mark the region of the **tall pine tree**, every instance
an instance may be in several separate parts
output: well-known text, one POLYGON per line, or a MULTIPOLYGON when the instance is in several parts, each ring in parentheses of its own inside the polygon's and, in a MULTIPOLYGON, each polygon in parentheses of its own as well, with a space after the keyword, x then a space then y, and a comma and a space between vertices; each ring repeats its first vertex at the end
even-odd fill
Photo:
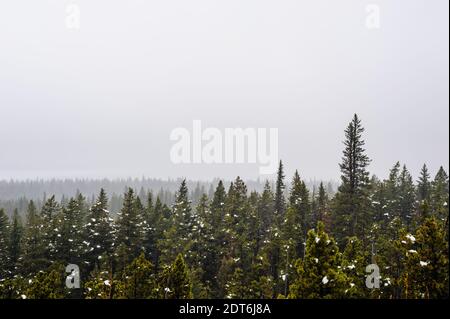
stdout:
POLYGON ((367 167, 370 161, 368 157, 365 153, 364 147, 365 143, 362 137, 364 130, 356 113, 345 131, 345 139, 344 143, 345 147, 343 152, 342 163, 340 164, 341 174, 341 184, 334 199, 333 226, 333 232, 339 244, 344 244, 344 238, 349 237, 356 236, 363 239, 368 228, 369 215, 367 216, 369 211, 368 192, 368 187, 369 181, 367 167))

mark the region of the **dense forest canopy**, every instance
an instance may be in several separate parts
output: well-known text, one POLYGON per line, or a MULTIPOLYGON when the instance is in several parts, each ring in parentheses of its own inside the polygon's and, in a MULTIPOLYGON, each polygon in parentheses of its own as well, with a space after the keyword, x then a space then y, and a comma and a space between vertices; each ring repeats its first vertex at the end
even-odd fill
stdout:
MULTIPOLYGON (((370 161, 365 151, 364 128, 356 114, 345 130, 344 148, 340 165, 341 180, 336 192, 324 182, 311 189, 303 179, 300 171, 289 177, 285 177, 283 164, 280 160, 276 181, 263 183, 260 189, 252 188, 238 176, 231 184, 218 180, 206 188, 193 189, 184 179, 178 182, 177 190, 166 199, 162 193, 150 192, 131 183, 120 198, 116 214, 111 213, 111 205, 116 206, 100 184, 93 200, 81 192, 58 199, 49 191, 38 205, 34 199, 22 199, 21 208, 25 214, 20 214, 17 202, 7 208, 13 210, 11 215, 0 207, 0 298, 239 298, 447 298, 449 286, 448 255, 449 178, 443 167, 432 173, 424 165, 417 180, 413 179, 407 167, 399 162, 395 163, 384 181, 370 175, 368 168, 370 161), (75 264, 80 268, 81 286, 78 290, 65 287, 65 266, 75 264), (375 263, 380 271, 380 286, 374 290, 366 286, 366 266, 375 263)), ((0 189, 5 192, 6 183, 2 183, 0 189)))

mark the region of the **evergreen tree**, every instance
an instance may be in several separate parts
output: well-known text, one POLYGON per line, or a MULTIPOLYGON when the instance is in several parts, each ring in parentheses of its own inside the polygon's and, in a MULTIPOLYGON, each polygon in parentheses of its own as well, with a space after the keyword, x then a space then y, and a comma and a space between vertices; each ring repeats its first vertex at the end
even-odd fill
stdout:
POLYGON ((430 197, 430 192, 431 188, 430 177, 426 164, 424 164, 421 170, 417 186, 417 194, 419 202, 428 201, 429 201, 430 197))
POLYGON ((277 216, 280 221, 283 217, 286 209, 285 204, 284 190, 285 190, 284 178, 285 178, 284 174, 284 170, 282 161, 280 159, 277 175, 275 194, 275 215, 277 216))
POLYGON ((211 216, 211 229, 213 238, 211 250, 211 254, 215 256, 209 266, 211 274, 211 293, 213 296, 219 298, 224 296, 219 286, 219 279, 218 281, 219 270, 221 266, 221 262, 225 255, 226 231, 223 221, 225 217, 226 191, 223 182, 220 180, 214 192, 210 206, 211 216))
POLYGON ((9 254, 9 269, 12 274, 17 274, 19 269, 21 268, 22 243, 23 229, 21 219, 17 209, 15 209, 13 214, 12 223, 10 227, 9 254))
POLYGON ((378 237, 376 245, 378 253, 374 255, 373 263, 378 265, 382 276, 380 284, 380 290, 374 293, 374 297, 377 297, 389 299, 398 299, 402 297, 404 285, 403 282, 403 277, 406 267, 405 268, 407 254, 412 240, 415 240, 413 236, 402 226, 402 223, 399 217, 394 217, 389 223, 386 229, 382 235, 378 237))
POLYGON ((56 263, 49 268, 45 271, 41 271, 35 274, 33 278, 29 280, 29 283, 25 290, 23 294, 23 298, 30 299, 61 299, 66 297, 67 293, 66 289, 64 285, 65 281, 65 268, 60 264, 56 263))
POLYGON ((346 296, 346 291, 351 287, 348 282, 348 278, 342 270, 340 264, 341 263, 339 251, 334 239, 329 237, 325 232, 323 223, 319 222, 317 226, 317 231, 313 229, 309 231, 306 246, 306 254, 303 260, 299 259, 296 264, 297 268, 297 277, 290 287, 289 298, 297 299, 324 298, 342 298, 346 296))
POLYGON ((48 265, 48 261, 45 257, 45 248, 43 240, 43 231, 44 225, 41 217, 38 213, 35 205, 33 201, 30 201, 27 208, 26 223, 24 234, 23 249, 23 266, 22 273, 26 275, 41 270, 45 270, 48 265))
POLYGON ((422 298, 431 299, 448 298, 449 294, 449 278, 448 267, 449 263, 448 256, 448 243, 445 239, 445 233, 443 227, 433 218, 427 218, 424 222, 418 229, 413 242, 413 249, 409 250, 407 261, 408 269, 405 275, 405 291, 404 293, 406 298, 422 298))
POLYGON ((118 246, 123 245, 127 251, 124 252, 127 257, 126 264, 139 255, 139 252, 143 250, 144 228, 143 210, 144 210, 140 199, 135 197, 134 192, 130 187, 124 195, 124 199, 123 206, 120 213, 118 214, 117 225, 117 237, 116 244, 118 246))
POLYGON ((149 229, 145 237, 145 240, 149 258, 154 265, 155 272, 159 272, 160 264, 161 248, 159 243, 164 240, 164 234, 167 229, 168 223, 168 218, 170 218, 170 210, 167 206, 163 205, 159 197, 157 197, 155 204, 153 209, 150 209, 151 203, 149 202, 147 207, 149 220, 148 219, 148 223, 149 229))
POLYGON ((194 296, 199 296, 209 298, 212 292, 215 288, 214 283, 217 273, 216 274, 218 268, 217 261, 218 258, 215 243, 214 230, 211 224, 212 218, 207 195, 203 194, 200 198, 196 208, 195 220, 196 222, 193 228, 193 242, 192 251, 194 256, 193 261, 194 261, 192 269, 193 279, 193 286, 194 296))
POLYGON ((83 238, 83 230, 84 218, 79 199, 70 198, 67 207, 63 207, 58 217, 57 228, 59 229, 59 233, 56 238, 55 243, 57 260, 66 263, 64 264, 74 263, 78 264, 81 260, 84 251, 83 238))
POLYGON ((257 212, 258 214, 259 225, 257 247, 258 245, 258 252, 265 240, 267 240, 272 228, 275 227, 274 222, 275 220, 273 212, 274 212, 274 195, 271 189, 270 185, 268 181, 266 181, 263 191, 259 199, 258 208, 257 212))
POLYGON ((95 267, 99 268, 101 259, 103 255, 111 256, 114 246, 114 235, 115 237, 113 219, 111 218, 107 209, 108 201, 107 196, 103 188, 101 189, 96 201, 90 209, 88 214, 87 223, 85 226, 84 235, 85 239, 84 242, 84 256, 85 260, 84 263, 88 266, 88 270, 91 271, 95 267))
POLYGON ((368 290, 365 284, 365 270, 366 266, 370 263, 368 259, 368 255, 364 249, 360 240, 356 237, 348 238, 347 244, 343 252, 342 257, 342 267, 343 271, 346 275, 349 281, 349 287, 345 294, 349 298, 364 298, 368 296, 367 294, 368 290))
POLYGON ((171 220, 171 225, 164 233, 164 239, 161 243, 162 257, 164 262, 168 263, 175 259, 178 254, 185 255, 189 250, 192 243, 192 232, 194 220, 193 221, 191 204, 188 198, 188 189, 186 184, 186 180, 183 180, 177 193, 175 203, 173 206, 171 220))
POLYGON ((161 282, 161 289, 160 289, 163 299, 192 299, 192 284, 189 275, 189 271, 184 260, 183 256, 179 254, 172 265, 164 270, 162 275, 161 282))
POLYGON ((156 298, 157 288, 155 275, 153 270, 153 266, 150 261, 145 258, 144 252, 142 252, 139 257, 135 258, 132 263, 126 266, 122 274, 123 289, 124 297, 128 299, 141 299, 156 298))
POLYGON ((8 217, 5 212, 4 209, 0 209, 0 280, 10 275, 8 269, 10 264, 9 253, 8 254, 9 246, 10 233, 9 230, 9 221, 8 217))
POLYGON ((322 182, 321 182, 319 186, 318 197, 317 195, 316 203, 317 207, 316 209, 317 213, 316 220, 313 224, 318 224, 316 223, 320 221, 324 223, 325 229, 329 231, 330 223, 330 217, 328 211, 328 195, 322 182))
POLYGON ((306 239, 306 235, 310 227, 310 223, 312 222, 311 209, 309 198, 309 192, 305 183, 301 180, 297 171, 295 171, 289 199, 289 206, 288 217, 284 224, 287 229, 291 234, 291 236, 287 236, 293 239, 292 245, 293 243, 294 253, 291 258, 302 258, 304 255, 304 250, 306 239))
POLYGON ((216 232, 219 232, 223 220, 225 216, 225 211, 226 193, 224 185, 222 181, 220 180, 214 192, 213 198, 211 204, 211 210, 212 226, 216 232))
POLYGON ((387 181, 381 181, 374 177, 371 183, 373 188, 372 197, 372 212, 373 220, 378 226, 384 232, 389 222, 393 217, 392 211, 388 207, 390 202, 388 198, 391 194, 388 194, 388 190, 387 181))
POLYGON ((399 216, 402 222, 408 230, 410 229, 413 216, 415 209, 415 204, 416 200, 415 193, 415 189, 411 174, 410 174, 405 165, 402 170, 399 177, 398 194, 398 198, 399 202, 398 204, 399 210, 399 216))
POLYGON ((105 259, 101 266, 91 274, 91 278, 84 284, 85 292, 85 299, 122 299, 126 298, 124 283, 120 279, 113 275, 111 267, 112 263, 109 259, 111 257, 105 257, 105 259))
POLYGON ((57 253, 56 242, 58 235, 61 236, 59 227, 58 229, 60 210, 61 212, 61 207, 56 200, 54 195, 45 201, 41 211, 42 225, 42 239, 45 250, 45 254, 44 257, 51 263, 55 262, 57 258, 57 253))
POLYGON ((445 223, 448 230, 448 223, 449 209, 448 205, 449 197, 449 177, 441 165, 431 185, 431 207, 434 215, 441 221, 445 223))
POLYGON ((345 132, 346 138, 344 142, 345 147, 343 154, 342 163, 340 164, 341 174, 341 184, 334 199, 333 227, 333 231, 339 243, 343 244, 345 238, 355 236, 359 238, 364 239, 368 226, 369 216, 367 216, 370 209, 368 199, 368 187, 369 181, 367 167, 370 161, 367 155, 365 155, 364 142, 362 135, 364 130, 358 117, 355 113, 353 120, 349 124, 345 132))

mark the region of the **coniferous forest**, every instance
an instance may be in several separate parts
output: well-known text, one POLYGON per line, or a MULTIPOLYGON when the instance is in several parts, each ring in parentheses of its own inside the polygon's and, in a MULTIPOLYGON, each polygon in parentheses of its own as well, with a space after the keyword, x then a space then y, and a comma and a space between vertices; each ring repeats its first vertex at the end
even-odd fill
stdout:
POLYGON ((93 202, 81 194, 61 201, 50 195, 40 206, 32 200, 27 201, 25 211, 9 212, 0 206, 0 299, 52 299, 57 298, 112 299, 186 299, 195 298, 266 299, 279 298, 302 299, 319 298, 436 299, 449 298, 448 252, 449 178, 443 166, 436 172, 429 172, 425 164, 415 180, 407 167, 400 162, 394 163, 384 180, 371 175, 369 170, 370 158, 366 155, 363 126, 356 114, 345 130, 342 159, 339 165, 341 180, 336 192, 331 193, 324 183, 312 191, 303 179, 301 170, 295 172, 294 176, 286 176, 280 160, 276 183, 266 182, 262 191, 249 191, 245 182, 238 176, 227 188, 224 182, 218 181, 211 192, 200 194, 194 203, 186 181, 181 182, 171 205, 154 193, 143 194, 132 187, 125 191, 118 214, 110 214, 111 197, 101 188, 93 202), (80 288, 68 288, 66 267, 70 264, 79 266, 80 288), (368 265, 375 265, 379 271, 373 286, 367 287, 368 265))

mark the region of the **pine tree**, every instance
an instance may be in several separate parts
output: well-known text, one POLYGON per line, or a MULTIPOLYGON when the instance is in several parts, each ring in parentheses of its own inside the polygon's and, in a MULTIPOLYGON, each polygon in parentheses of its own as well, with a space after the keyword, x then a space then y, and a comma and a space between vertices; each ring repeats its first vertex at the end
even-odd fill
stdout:
POLYGON ((449 208, 448 204, 449 198, 449 177, 441 165, 431 185, 431 207, 434 215, 447 226, 446 228, 448 229, 448 224, 449 208))
POLYGON ((317 226, 317 231, 313 229, 309 231, 306 246, 306 254, 303 260, 299 259, 296 264, 297 270, 297 277, 290 287, 289 298, 297 299, 324 298, 342 298, 346 295, 346 291, 351 287, 348 282, 348 278, 342 270, 340 264, 341 264, 339 251, 334 239, 330 237, 325 233, 323 223, 319 222, 317 226))
POLYGON ((415 195, 415 189, 412 177, 408 170, 404 165, 399 177, 398 193, 398 197, 399 203, 398 202, 399 212, 399 216, 402 222, 406 227, 408 229, 410 229, 413 216, 415 209, 416 198, 415 195))
POLYGON ((193 280, 193 286, 194 296, 199 296, 207 298, 211 297, 211 292, 215 289, 214 282, 216 278, 218 266, 217 263, 218 258, 215 243, 214 230, 211 224, 212 218, 207 195, 203 194, 200 198, 196 208, 196 213, 195 224, 193 228, 193 243, 192 250, 194 263, 192 268, 193 280))
POLYGON ((10 233, 9 226, 9 221, 8 217, 5 212, 4 209, 0 209, 0 280, 10 275, 8 269, 10 264, 9 253, 8 254, 9 246, 10 233))
POLYGON ((178 254, 185 255, 189 250, 192 243, 192 230, 194 221, 192 215, 191 203, 188 198, 188 189, 186 184, 186 180, 183 180, 177 193, 175 204, 173 205, 172 214, 171 225, 164 233, 164 238, 160 243, 162 254, 162 261, 167 264, 174 260, 178 254))
POLYGON ((417 190, 418 198, 419 202, 428 201, 429 201, 430 197, 430 192, 431 188, 430 177, 426 164, 424 164, 421 170, 417 186, 417 190))
POLYGON ((219 232, 223 220, 225 215, 225 209, 226 193, 224 185, 222 181, 220 180, 214 192, 213 198, 211 204, 212 226, 216 232, 219 232))
POLYGON ((104 189, 101 189, 96 201, 90 209, 88 214, 87 223, 85 226, 84 235, 85 239, 84 242, 84 257, 85 259, 84 264, 86 264, 89 271, 91 271, 95 267, 99 268, 101 258, 104 255, 111 256, 114 246, 114 230, 113 219, 109 216, 109 212, 107 209, 108 200, 104 189))
POLYGON ((164 240, 163 235, 167 228, 168 222, 168 218, 170 214, 170 209, 164 205, 162 203, 159 197, 157 197, 154 207, 153 208, 151 202, 152 198, 149 194, 149 198, 147 206, 147 212, 148 220, 147 222, 148 230, 144 238, 144 246, 148 248, 146 250, 150 260, 154 266, 155 272, 158 272, 160 267, 160 261, 161 251, 159 243, 160 241, 164 240))
POLYGON ((57 260, 66 263, 64 264, 74 263, 78 264, 81 260, 84 248, 83 245, 83 231, 84 217, 83 212, 80 206, 80 201, 72 198, 68 202, 67 207, 62 208, 56 227, 59 229, 59 233, 56 238, 55 243, 57 260))
POLYGON ((61 264, 55 263, 49 268, 45 271, 41 271, 37 273, 34 277, 29 280, 29 284, 26 288, 24 294, 24 298, 31 299, 61 299, 66 297, 67 293, 64 285, 65 279, 65 268, 61 264))
POLYGON ((318 195, 316 200, 317 204, 317 215, 315 224, 320 221, 324 223, 325 229, 329 231, 330 223, 330 218, 328 210, 328 195, 324 187, 323 182, 321 182, 319 186, 319 188, 318 195))
POLYGON ((15 209, 13 214, 12 221, 10 228, 9 253, 9 269, 12 274, 18 274, 18 271, 21 267, 22 243, 23 229, 21 219, 17 209, 15 209))
POLYGON ((367 297, 368 290, 365 284, 365 270, 366 266, 370 263, 367 252, 364 249, 360 240, 356 237, 348 238, 347 244, 342 254, 342 267, 343 271, 346 275, 349 281, 349 287, 346 293, 347 298, 363 298, 367 297))
POLYGON ((213 239, 211 250, 211 254, 215 256, 214 259, 209 266, 211 273, 212 282, 211 291, 212 296, 219 298, 223 295, 219 286, 218 276, 221 265, 221 262, 225 254, 226 229, 225 228, 223 222, 225 215, 226 192, 222 181, 220 180, 214 192, 210 206, 211 216, 211 227, 213 239))
POLYGON ((179 254, 172 265, 164 270, 160 283, 161 286, 160 291, 163 299, 192 299, 192 284, 189 275, 189 271, 184 260, 183 256, 179 254))
POLYGON ((427 218, 424 222, 417 230, 413 247, 416 249, 409 250, 407 261, 408 269, 405 275, 405 291, 404 293, 406 298, 420 298, 433 299, 448 298, 449 294, 449 284, 448 267, 449 263, 448 256, 448 243, 445 239, 445 233, 443 227, 433 218, 427 218))
POLYGON ((122 274, 122 278, 123 288, 124 297, 130 299, 142 299, 155 298, 157 291, 157 286, 153 266, 150 261, 145 258, 144 252, 142 252, 139 257, 135 258, 128 266, 126 266, 122 274))
POLYGON ((23 277, 19 275, 15 275, 14 277, 10 278, 0 278, 0 299, 26 299, 26 295, 24 294, 27 283, 23 277))
POLYGON ((241 178, 237 177, 233 183, 231 183, 227 196, 224 220, 225 231, 226 235, 225 240, 228 254, 233 257, 240 258, 242 257, 242 245, 245 238, 242 236, 247 232, 248 216, 250 209, 247 194, 247 187, 241 178))
POLYGON ((381 181, 374 177, 371 183, 373 188, 372 197, 372 214, 374 222, 379 226, 382 232, 387 228, 388 223, 392 218, 393 215, 391 210, 387 208, 389 203, 388 194, 388 189, 386 181, 381 181))
POLYGON ((386 229, 381 236, 378 237, 376 245, 378 253, 374 256, 373 264, 374 263, 378 265, 382 276, 380 284, 380 290, 373 293, 374 297, 377 297, 389 299, 398 299, 402 297, 404 285, 403 282, 403 277, 406 267, 405 268, 407 254, 412 240, 415 240, 413 236, 402 226, 402 223, 399 217, 394 217, 389 223, 386 229))
POLYGON ((42 239, 45 250, 45 258, 51 263, 55 262, 57 258, 56 253, 57 255, 56 241, 59 234, 60 236, 60 229, 58 229, 58 219, 60 215, 61 207, 56 200, 54 194, 45 202, 43 206, 41 211, 42 233, 42 239))
POLYGON ((264 242, 269 237, 269 233, 274 226, 274 220, 275 222, 274 213, 274 195, 271 189, 270 185, 267 180, 264 186, 264 189, 259 199, 258 208, 257 212, 258 212, 259 227, 258 234, 258 239, 257 244, 259 249, 264 242))
POLYGON ((41 217, 38 213, 35 205, 33 201, 30 201, 27 208, 25 231, 24 230, 23 253, 23 262, 22 273, 26 275, 39 271, 42 271, 46 269, 48 265, 48 261, 45 257, 45 248, 43 240, 43 230, 44 226, 41 217))
POLYGON ((287 236, 292 239, 293 249, 294 254, 290 257, 295 258, 302 258, 304 255, 304 250, 306 239, 306 235, 310 227, 310 223, 312 222, 311 209, 309 198, 309 192, 305 183, 301 180, 297 171, 295 171, 290 194, 289 199, 288 217, 285 221, 284 225, 287 229, 284 231, 292 234, 287 236))
POLYGON ((117 236, 116 245, 118 246, 123 245, 126 249, 125 255, 128 257, 127 263, 134 259, 143 250, 144 228, 143 210, 144 209, 140 200, 134 196, 134 192, 130 187, 124 195, 123 207, 118 215, 117 224, 117 236))
POLYGON ((362 136, 364 130, 358 117, 355 113, 353 120, 349 124, 345 132, 346 138, 344 142, 345 147, 343 154, 342 163, 340 164, 341 174, 341 184, 334 199, 333 230, 335 236, 340 244, 343 244, 345 238, 354 236, 363 239, 366 233, 368 226, 369 216, 367 216, 369 211, 368 192, 368 187, 369 181, 367 167, 370 161, 367 155, 365 155, 364 142, 362 136))
POLYGON ((114 276, 113 266, 112 257, 106 255, 99 263, 98 268, 93 271, 90 275, 89 280, 84 284, 85 292, 85 299, 122 299, 126 298, 124 284, 121 279, 118 275, 114 276))
POLYGON ((275 204, 274 206, 275 210, 275 214, 279 220, 283 219, 286 207, 285 206, 285 201, 284 192, 285 188, 284 179, 285 178, 284 173, 284 169, 282 161, 280 159, 277 175, 275 194, 275 204))

